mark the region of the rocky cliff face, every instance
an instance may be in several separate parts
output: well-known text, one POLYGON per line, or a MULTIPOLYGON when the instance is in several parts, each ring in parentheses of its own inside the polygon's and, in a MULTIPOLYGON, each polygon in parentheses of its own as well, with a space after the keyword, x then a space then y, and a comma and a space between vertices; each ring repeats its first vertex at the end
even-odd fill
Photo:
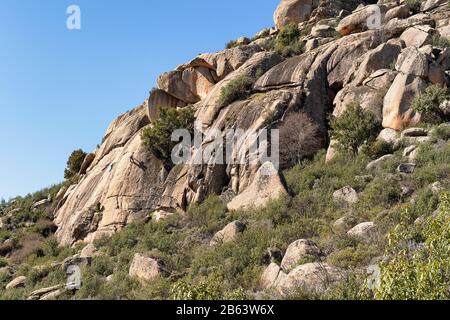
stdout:
MULTIPOLYGON (((221 194, 237 209, 256 201, 252 197, 269 200, 286 192, 281 179, 272 179, 265 189, 254 185, 260 178, 258 174, 259 166, 250 165, 249 154, 240 154, 241 145, 235 145, 232 154, 245 160, 238 165, 219 165, 206 160, 205 165, 179 165, 168 171, 161 162, 142 145, 140 132, 158 118, 158 108, 178 108, 194 104, 197 119, 201 124, 206 137, 215 129, 235 128, 256 130, 267 127, 267 118, 275 114, 281 119, 288 112, 304 111, 326 132, 328 114, 341 115, 348 103, 354 101, 377 116, 385 128, 399 130, 419 122, 421 117, 410 108, 411 99, 432 83, 447 84, 450 64, 450 51, 432 44, 433 35, 450 36, 450 9, 445 1, 433 0, 423 1, 420 9, 411 7, 403 1, 384 1, 378 6, 382 24, 377 28, 368 28, 367 21, 374 13, 373 1, 341 1, 325 0, 319 1, 283 0, 274 17, 277 28, 252 41, 214 54, 203 54, 158 78, 157 85, 146 102, 116 119, 108 128, 101 146, 94 152, 79 183, 69 188, 55 213, 55 221, 58 226, 57 237, 62 244, 72 244, 78 241, 90 242, 122 228, 130 222, 139 219, 145 219, 150 211, 166 214, 185 211, 189 205, 202 201, 208 195, 221 194), (270 45, 279 30, 290 23, 298 24, 303 33, 304 53, 287 59, 272 50, 270 45), (247 98, 224 106, 220 102, 221 92, 232 80, 243 75, 253 80, 252 92, 247 98)), ((328 159, 334 154, 331 141, 328 159)), ((214 140, 210 137, 204 145, 214 140)))

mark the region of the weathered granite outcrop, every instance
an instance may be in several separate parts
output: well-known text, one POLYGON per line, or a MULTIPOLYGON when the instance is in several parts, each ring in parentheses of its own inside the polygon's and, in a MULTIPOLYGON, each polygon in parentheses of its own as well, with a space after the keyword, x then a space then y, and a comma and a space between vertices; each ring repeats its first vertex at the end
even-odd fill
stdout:
MULTIPOLYGON (((58 239, 64 244, 72 244, 80 240, 88 242, 116 231, 131 221, 145 218, 152 212, 163 212, 168 215, 175 212, 185 212, 191 204, 202 202, 209 195, 223 195, 230 210, 262 206, 268 201, 288 193, 284 190, 282 175, 277 171, 269 184, 260 174, 262 163, 252 163, 253 154, 244 148, 257 140, 252 133, 281 123, 289 112, 303 111, 325 132, 329 115, 340 116, 350 102, 357 102, 365 109, 374 113, 383 125, 391 133, 420 122, 421 117, 411 109, 411 100, 431 84, 448 85, 450 70, 450 50, 434 45, 431 40, 434 34, 450 35, 450 9, 439 0, 429 0, 424 2, 419 13, 403 3, 387 2, 374 8, 375 1, 350 0, 346 1, 316 1, 282 0, 274 18, 278 29, 290 23, 298 24, 307 48, 303 54, 285 59, 269 46, 279 30, 274 29, 259 36, 257 40, 241 39, 236 47, 215 53, 202 54, 177 68, 161 75, 148 100, 138 107, 122 115, 111 123, 99 148, 87 157, 80 172, 81 180, 76 184, 62 190, 54 200, 58 239), (168 168, 142 145, 140 132, 158 119, 159 108, 182 108, 192 104, 204 138, 200 150, 193 150, 193 157, 201 157, 205 160, 200 164, 189 163, 168 168), (223 90, 234 78, 244 76, 253 81, 253 87, 243 99, 225 105, 219 101, 223 90), (227 137, 227 129, 239 129, 244 132, 231 148, 231 163, 218 163, 214 161, 225 146, 220 142, 227 137), (378 11, 382 14, 381 26, 373 28, 366 23, 373 13, 378 11)), ((315 267, 311 265, 298 270, 297 274, 316 272, 315 267)), ((326 160, 331 160, 336 153, 331 140, 326 160)))
POLYGON ((121 228, 131 221, 141 218, 157 207, 163 181, 158 181, 158 174, 162 167, 162 163, 143 146, 140 135, 140 130, 148 124, 145 104, 123 115, 113 122, 108 130, 103 143, 96 153, 96 157, 88 172, 74 188, 70 193, 61 208, 57 211, 55 221, 58 226, 57 237, 62 244, 71 244, 79 240, 90 241, 109 234, 121 228))

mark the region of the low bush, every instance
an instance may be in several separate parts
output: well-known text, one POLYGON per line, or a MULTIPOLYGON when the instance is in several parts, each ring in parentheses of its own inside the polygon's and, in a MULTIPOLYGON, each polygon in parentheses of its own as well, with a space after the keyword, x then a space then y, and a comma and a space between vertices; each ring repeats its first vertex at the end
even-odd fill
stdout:
POLYGON ((185 280, 181 280, 174 284, 171 289, 171 298, 174 300, 219 300, 223 299, 223 295, 221 287, 222 285, 222 279, 217 276, 212 276, 202 280, 197 284, 185 280))
POLYGON ((445 116, 442 112, 439 107, 442 102, 450 98, 450 91, 446 88, 442 87, 438 85, 432 85, 427 88, 423 94, 415 97, 412 102, 412 109, 421 115, 423 121, 429 123, 438 123, 444 120, 445 116))
POLYGON ((191 221, 192 227, 197 227, 202 229, 208 233, 212 234, 218 231, 223 220, 226 216, 227 209, 225 205, 221 199, 217 196, 213 196, 206 199, 202 204, 198 205, 193 205, 188 211, 188 217, 191 221))
POLYGON ((448 164, 448 159, 450 159, 450 144, 446 144, 438 148, 432 145, 423 145, 419 150, 416 160, 417 166, 413 174, 413 178, 417 188, 428 186, 430 184, 439 181, 444 181, 450 177, 450 168, 448 164))
POLYGON ((279 33, 275 41, 275 50, 281 55, 285 57, 290 57, 295 56, 300 54, 304 52, 304 47, 303 43, 301 39, 301 32, 296 24, 289 24, 282 29, 279 33))
POLYGON ((436 139, 449 140, 450 138, 450 125, 444 124, 441 125, 436 127, 432 132, 432 137, 436 139))
POLYGON ((444 48, 450 48, 450 39, 447 38, 442 36, 438 33, 437 33, 433 36, 432 40, 433 46, 444 48))
POLYGON ((339 251, 337 251, 328 256, 327 261, 332 265, 347 269, 351 268, 355 268, 367 266, 370 262, 378 253, 377 249, 371 246, 364 244, 359 243, 356 248, 350 247, 345 248, 339 251))
POLYGON ((377 159, 383 156, 388 154, 392 154, 394 152, 394 148, 392 144, 387 142, 383 140, 378 140, 374 142, 369 144, 365 145, 362 151, 367 156, 372 159, 377 159))
POLYGON ((219 104, 223 107, 227 106, 235 101, 243 99, 247 97, 251 93, 251 89, 253 85, 254 81, 253 79, 247 76, 243 75, 239 75, 234 78, 223 87, 219 99, 219 104))

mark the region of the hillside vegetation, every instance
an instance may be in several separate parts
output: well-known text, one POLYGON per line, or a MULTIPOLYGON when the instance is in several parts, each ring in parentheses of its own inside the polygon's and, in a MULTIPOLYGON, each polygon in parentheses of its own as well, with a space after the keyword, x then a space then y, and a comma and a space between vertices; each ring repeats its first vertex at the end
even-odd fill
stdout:
POLYGON ((370 0, 314 0, 312 6, 298 0, 281 2, 274 15, 275 28, 265 29, 251 38, 243 37, 230 41, 222 52, 202 54, 159 77, 147 101, 113 120, 99 146, 91 154, 76 149, 68 159, 64 183, 0 204, 0 299, 44 300, 67 299, 329 299, 353 300, 392 299, 450 299, 450 44, 450 7, 447 1, 379 1, 376 11, 370 0), (251 152, 244 147, 253 140, 251 133, 266 129, 279 129, 279 169, 273 162, 251 163, 251 152), (185 129, 186 137, 203 134, 202 148, 179 148, 204 162, 178 164, 172 158, 175 144, 171 136, 176 129, 185 129), (223 147, 219 138, 229 138, 226 131, 239 129, 242 133, 230 150, 237 163, 216 163, 216 156, 223 147), (378 13, 382 25, 372 29, 367 19, 378 13))

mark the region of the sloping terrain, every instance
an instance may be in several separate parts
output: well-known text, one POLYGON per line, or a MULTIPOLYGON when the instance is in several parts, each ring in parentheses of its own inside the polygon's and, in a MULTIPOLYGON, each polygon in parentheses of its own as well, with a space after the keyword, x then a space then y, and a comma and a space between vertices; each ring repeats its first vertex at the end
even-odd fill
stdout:
POLYGON ((0 231, 0 299, 38 299, 94 298, 113 299, 326 298, 341 299, 382 299, 449 298, 450 263, 445 252, 450 240, 448 231, 450 178, 450 94, 448 90, 450 65, 450 7, 447 1, 374 1, 320 1, 282 0, 274 16, 276 27, 264 30, 251 39, 232 40, 222 52, 204 54, 160 76, 147 101, 112 121, 96 151, 86 156, 78 174, 61 185, 2 205, 0 231), (204 136, 203 147, 221 150, 214 137, 214 132, 237 128, 249 132, 267 129, 280 129, 280 171, 269 178, 261 173, 265 164, 253 164, 243 146, 254 138, 247 134, 231 148, 232 158, 243 160, 229 165, 214 163, 215 152, 201 164, 173 164, 154 150, 155 140, 147 140, 149 130, 161 127, 167 113, 190 109, 204 136), (68 266, 79 266, 82 277, 81 287, 69 291, 65 286, 68 266))

